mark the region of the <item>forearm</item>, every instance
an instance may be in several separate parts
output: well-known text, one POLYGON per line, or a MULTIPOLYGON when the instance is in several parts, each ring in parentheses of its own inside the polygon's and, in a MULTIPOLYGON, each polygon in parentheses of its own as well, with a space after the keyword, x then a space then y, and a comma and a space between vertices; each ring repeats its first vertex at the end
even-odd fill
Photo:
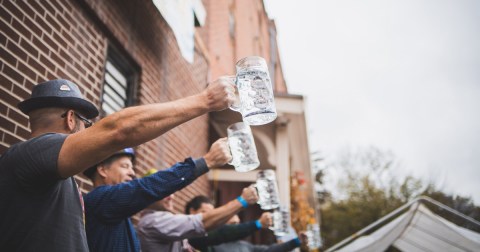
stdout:
POLYGON ((131 207, 131 208, 134 213, 143 209, 149 205, 173 193, 182 189, 190 184, 200 176, 208 172, 208 168, 202 158, 194 160, 189 157, 182 162, 178 162, 168 169, 159 171, 156 173, 140 179, 136 179, 138 186, 138 190, 143 200, 134 199, 139 203, 135 207, 130 203, 125 203, 131 207))
POLYGON ((120 148, 131 146, 135 146, 155 138, 161 135, 171 129, 183 123, 208 112, 209 110, 202 95, 196 95, 170 102, 153 104, 127 108, 117 113, 116 117, 112 118, 113 123, 117 125, 118 131, 121 135, 121 139, 118 143, 120 148))
POLYGON ((167 242, 180 241, 187 238, 204 236, 205 231, 201 222, 201 215, 193 215, 173 214, 168 212, 156 211, 158 212, 149 213, 141 218, 138 224, 137 232, 142 237, 147 238, 147 240, 155 240, 161 242, 167 242))
POLYGON ((218 228, 208 232, 208 235, 203 237, 189 239, 189 243, 196 248, 202 250, 207 247, 238 240, 242 239, 254 233, 258 229, 254 221, 250 222, 233 225, 224 225, 218 228))
POLYGON ((293 239, 289 241, 284 243, 270 245, 265 251, 266 252, 285 252, 290 251, 300 246, 298 239, 293 239))
POLYGON ((226 223, 229 219, 237 213, 243 208, 241 203, 236 199, 235 199, 222 206, 211 211, 203 214, 203 222, 205 229, 205 230, 209 231, 221 225, 226 223))

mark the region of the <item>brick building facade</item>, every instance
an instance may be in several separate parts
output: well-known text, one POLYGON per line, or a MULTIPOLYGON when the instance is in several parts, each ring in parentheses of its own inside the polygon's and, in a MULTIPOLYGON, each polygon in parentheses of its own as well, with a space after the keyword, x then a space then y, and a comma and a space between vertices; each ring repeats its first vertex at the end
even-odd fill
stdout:
MULTIPOLYGON (((62 78, 71 80, 78 84, 86 98, 101 107, 103 87, 107 57, 113 51, 121 56, 134 70, 132 84, 137 89, 131 105, 170 101, 197 93, 205 88, 208 78, 208 65, 206 57, 199 48, 195 50, 195 60, 193 64, 187 63, 180 54, 173 33, 150 0, 136 1, 118 0, 100 1, 68 0, 70 1, 2 1, 0 5, 0 54, 2 58, 0 65, 0 115, 0 153, 4 152, 10 145, 28 138, 29 132, 28 117, 17 109, 16 104, 27 97, 35 84, 49 79, 62 78)), ((162 169, 189 156, 200 157, 208 150, 208 114, 179 126, 159 138, 137 147, 136 151, 139 157, 136 167, 137 173, 142 174, 150 168, 162 169)), ((209 185, 205 175, 177 195, 179 212, 185 201, 199 193, 208 193, 209 185)), ((77 176, 77 180, 85 192, 91 189, 91 182, 82 176, 77 176)))
MULTIPOLYGON (((0 0, 0 130, 0 155, 12 144, 29 138, 28 118, 17 109, 16 104, 27 97, 35 84, 49 79, 62 78, 69 79, 78 84, 86 98, 108 113, 105 84, 109 79, 108 75, 110 62, 115 63, 125 71, 129 85, 126 91, 130 95, 125 106, 169 101, 197 93, 204 89, 207 82, 222 75, 235 73, 235 62, 246 56, 257 55, 267 59, 276 97, 278 117, 276 121, 264 126, 256 126, 253 131, 262 166, 258 169, 275 169, 278 177, 282 202, 290 206, 290 178, 300 170, 311 179, 303 100, 301 96, 289 95, 283 74, 277 46, 275 23, 268 18, 262 0, 202 0, 206 13, 206 21, 204 27, 197 27, 195 35, 194 62, 189 64, 182 56, 174 33, 151 0, 108 0, 16 1, 0 0)), ((210 144, 219 137, 225 136, 227 125, 241 120, 239 114, 228 110, 199 117, 173 129, 161 137, 135 148, 138 155, 136 170, 139 175, 151 168, 163 169, 189 156, 199 157, 206 153, 210 144)), ((200 178, 176 195, 176 210, 181 212, 186 201, 198 194, 213 196, 217 202, 221 204, 237 196, 243 187, 253 183, 256 173, 231 175, 232 167, 225 167, 200 178)), ((264 231, 252 239, 256 242, 273 242, 272 232, 264 231)), ((247 220, 257 218, 261 211, 257 206, 242 213, 242 217, 247 220)), ((91 183, 84 176, 77 176, 77 181, 85 193, 91 190, 91 183)), ((314 195, 309 193, 309 201, 314 204, 314 195)))

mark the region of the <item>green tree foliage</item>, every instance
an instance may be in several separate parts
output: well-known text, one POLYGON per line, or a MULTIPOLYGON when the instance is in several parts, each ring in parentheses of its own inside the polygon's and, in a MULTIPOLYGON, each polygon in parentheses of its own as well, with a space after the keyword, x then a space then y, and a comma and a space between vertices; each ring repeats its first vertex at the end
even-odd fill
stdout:
MULTIPOLYGON (((319 199, 322 205, 321 218, 321 229, 325 248, 330 247, 379 219, 397 208, 421 195, 426 195, 462 213, 480 221, 480 208, 475 206, 470 198, 449 195, 437 189, 432 183, 427 185, 420 180, 410 176, 404 177, 395 176, 395 169, 401 169, 400 165, 391 152, 384 151, 371 147, 366 149, 361 149, 355 152, 348 150, 343 152, 338 160, 329 164, 316 179, 317 182, 323 182, 324 172, 332 169, 344 175, 337 185, 340 197, 329 197, 325 199, 319 199)), ((459 225, 476 230, 480 227, 475 227, 471 223, 433 206, 427 206, 433 211, 459 225)), ((328 191, 323 194, 331 195, 328 191)))

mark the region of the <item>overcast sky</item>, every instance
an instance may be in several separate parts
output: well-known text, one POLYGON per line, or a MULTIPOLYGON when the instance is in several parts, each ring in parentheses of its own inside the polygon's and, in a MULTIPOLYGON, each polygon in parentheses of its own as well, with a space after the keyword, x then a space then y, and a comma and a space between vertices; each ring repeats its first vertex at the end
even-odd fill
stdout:
POLYGON ((473 197, 476 204, 480 203, 480 0, 329 0, 299 0, 295 1, 265 0, 268 15, 276 21, 280 51, 284 73, 290 93, 303 94, 307 101, 307 116, 311 151, 318 151, 331 156, 346 146, 364 146, 373 145, 385 150, 391 150, 402 163, 403 172, 428 180, 434 180, 441 184, 446 191, 473 197))

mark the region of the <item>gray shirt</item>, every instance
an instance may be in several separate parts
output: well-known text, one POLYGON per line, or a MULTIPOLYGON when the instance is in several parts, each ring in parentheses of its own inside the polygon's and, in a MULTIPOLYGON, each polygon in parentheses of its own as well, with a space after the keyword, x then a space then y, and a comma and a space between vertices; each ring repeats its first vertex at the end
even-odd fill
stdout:
POLYGON ((88 251, 83 214, 83 202, 76 183, 73 177, 64 179, 59 176, 57 164, 59 153, 67 135, 48 133, 11 146, 0 158, 0 250, 5 251, 88 251))
POLYGON ((175 214, 164 211, 158 211, 146 210, 143 215, 138 224, 138 233, 140 240, 142 252, 159 251, 179 251, 188 250, 189 245, 184 239, 202 236, 206 234, 206 232, 202 220, 202 215, 200 214, 193 215, 175 214))

